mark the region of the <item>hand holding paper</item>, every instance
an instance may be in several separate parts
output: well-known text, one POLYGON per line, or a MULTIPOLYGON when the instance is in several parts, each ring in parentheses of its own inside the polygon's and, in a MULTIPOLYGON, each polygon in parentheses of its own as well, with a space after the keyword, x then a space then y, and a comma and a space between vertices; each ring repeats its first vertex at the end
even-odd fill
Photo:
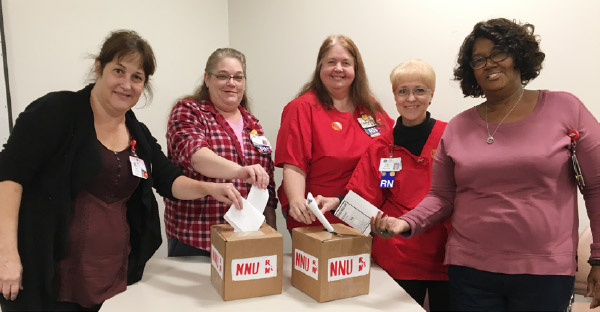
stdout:
POLYGON ((330 223, 319 209, 317 204, 312 194, 309 192, 307 196, 307 200, 306 202, 308 206, 311 211, 323 225, 329 232, 334 232, 334 230, 330 223))
POLYGON ((224 219, 234 228, 235 232, 253 231, 257 231, 265 220, 263 213, 269 197, 267 189, 260 189, 254 186, 252 186, 247 200, 242 198, 243 204, 243 209, 237 209, 233 204, 224 216, 224 219))
POLYGON ((382 211, 352 191, 350 191, 345 197, 336 210, 334 215, 365 235, 369 235, 371 231, 371 217, 375 217, 382 211))

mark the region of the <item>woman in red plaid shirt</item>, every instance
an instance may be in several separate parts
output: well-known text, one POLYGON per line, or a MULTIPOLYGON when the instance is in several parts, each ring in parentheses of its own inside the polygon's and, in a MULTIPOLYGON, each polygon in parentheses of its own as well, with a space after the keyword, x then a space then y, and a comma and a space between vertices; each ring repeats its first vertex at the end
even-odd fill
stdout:
MULTIPOLYGON (((190 177, 202 181, 233 183, 242 196, 246 197, 252 185, 269 190, 269 199, 264 212, 268 224, 276 229, 275 209, 277 204, 273 174, 274 168, 271 157, 271 148, 256 117, 248 112, 248 102, 245 91, 245 56, 239 51, 229 48, 220 48, 211 54, 206 64, 203 83, 194 94, 185 97, 176 103, 170 115, 167 131, 168 157, 190 177)), ((165 199, 165 226, 168 239, 168 256, 210 255, 210 225, 224 223, 224 215, 229 207, 209 195, 199 200, 177 201, 165 199)))

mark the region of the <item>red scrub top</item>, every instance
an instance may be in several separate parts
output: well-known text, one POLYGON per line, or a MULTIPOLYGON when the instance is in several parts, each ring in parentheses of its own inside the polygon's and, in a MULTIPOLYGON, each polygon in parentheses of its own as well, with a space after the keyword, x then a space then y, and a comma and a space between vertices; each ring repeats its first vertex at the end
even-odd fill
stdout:
MULTIPOLYGON (((422 150, 421 155, 413 155, 403 147, 393 145, 394 140, 392 132, 375 141, 359 162, 346 188, 353 191, 380 209, 387 215, 394 217, 398 217, 415 208, 429 192, 432 180, 432 169, 433 157, 446 125, 446 122, 436 121, 434 126, 422 150), (401 158, 401 170, 395 174, 393 188, 380 188, 381 173, 379 169, 381 158, 390 158, 390 150, 393 146, 393 158, 401 158)), ((447 273, 447 265, 444 265, 445 246, 449 230, 449 220, 437 224, 422 234, 408 239, 400 236, 384 239, 378 236, 374 237, 372 252, 374 261, 386 271, 393 279, 408 280, 448 280, 447 273)))
MULTIPOLYGON (((360 158, 367 148, 378 137, 372 137, 363 130, 357 119, 369 114, 365 109, 356 109, 353 113, 341 112, 334 108, 327 110, 317 98, 315 92, 307 92, 290 102, 283 110, 280 129, 278 133, 275 154, 275 165, 282 168, 284 164, 296 165, 306 173, 306 193, 311 192, 314 196, 321 195, 329 197, 342 195, 346 193, 345 188, 360 158)), ((376 114, 381 130, 381 135, 392 133, 394 121, 383 111, 376 114)), ((284 192, 283 182, 277 192, 284 212, 288 212, 288 200, 284 192)), ((309 226, 288 217, 287 226, 290 230, 296 227, 309 226)), ((329 212, 324 215, 331 223, 342 223, 342 221, 329 212)), ((321 225, 317 219, 312 225, 321 225)))

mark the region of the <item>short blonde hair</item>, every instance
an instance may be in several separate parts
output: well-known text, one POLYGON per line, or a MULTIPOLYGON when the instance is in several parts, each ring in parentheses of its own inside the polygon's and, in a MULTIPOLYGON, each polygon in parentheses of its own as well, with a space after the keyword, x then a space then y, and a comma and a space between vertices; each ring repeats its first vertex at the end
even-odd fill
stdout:
POLYGON ((434 69, 426 62, 422 60, 418 59, 410 59, 396 66, 392 71, 390 75, 390 81, 392 85, 393 90, 395 90, 401 82, 410 79, 418 79, 423 81, 427 87, 433 91, 435 91, 436 77, 434 69))

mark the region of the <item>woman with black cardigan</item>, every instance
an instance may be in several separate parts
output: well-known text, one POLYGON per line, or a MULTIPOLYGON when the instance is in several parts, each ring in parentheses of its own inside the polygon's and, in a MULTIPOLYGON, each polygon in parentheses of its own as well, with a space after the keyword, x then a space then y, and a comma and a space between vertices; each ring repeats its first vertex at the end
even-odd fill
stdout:
POLYGON ((106 39, 94 64, 95 82, 76 92, 64 91, 50 93, 33 102, 19 117, 4 149, 0 154, 0 226, 0 300, 2 311, 31 310, 99 310, 105 300, 125 290, 127 286, 140 280, 146 263, 161 243, 158 206, 151 187, 167 198, 192 199, 210 195, 224 202, 241 207, 241 197, 232 185, 201 182, 184 177, 182 172, 170 163, 145 125, 139 122, 132 111, 143 91, 150 91, 149 78, 155 71, 155 57, 149 44, 133 31, 115 31, 106 39))

